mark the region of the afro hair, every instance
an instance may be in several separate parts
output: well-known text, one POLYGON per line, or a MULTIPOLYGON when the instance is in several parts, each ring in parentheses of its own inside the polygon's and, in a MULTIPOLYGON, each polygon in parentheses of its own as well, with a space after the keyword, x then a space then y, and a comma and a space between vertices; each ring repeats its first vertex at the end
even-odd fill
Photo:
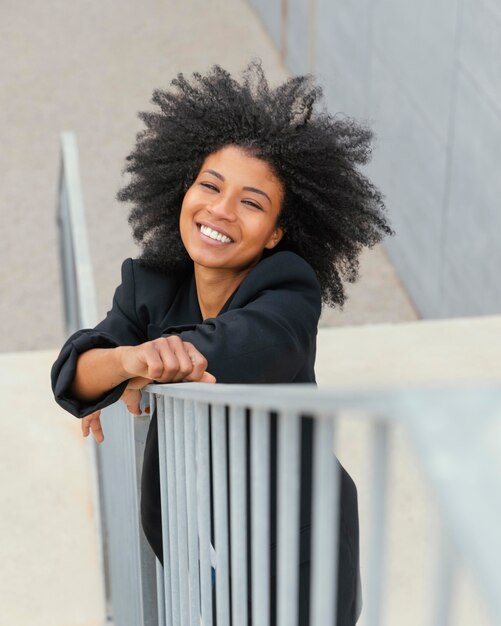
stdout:
POLYGON ((325 305, 343 307, 346 296, 342 281, 354 282, 358 279, 359 262, 358 257, 363 247, 372 247, 386 235, 395 235, 385 216, 386 209, 381 193, 358 168, 370 160, 373 133, 370 128, 350 118, 313 108, 322 99, 323 91, 310 74, 290 78, 274 89, 270 88, 258 59, 252 59, 243 72, 240 83, 217 63, 204 75, 194 72, 190 81, 181 72, 173 79, 169 90, 154 89, 152 101, 160 111, 137 113, 147 127, 137 134, 135 146, 123 171, 131 174, 130 182, 116 193, 118 200, 132 203, 129 219, 134 239, 143 249, 139 259, 144 265, 168 272, 189 270, 193 265, 182 242, 179 231, 179 218, 184 194, 195 180, 206 157, 228 145, 239 146, 249 154, 266 162, 283 184, 284 196, 277 223, 286 233, 274 250, 265 250, 265 255, 286 249, 295 252, 309 262, 317 276, 325 305))

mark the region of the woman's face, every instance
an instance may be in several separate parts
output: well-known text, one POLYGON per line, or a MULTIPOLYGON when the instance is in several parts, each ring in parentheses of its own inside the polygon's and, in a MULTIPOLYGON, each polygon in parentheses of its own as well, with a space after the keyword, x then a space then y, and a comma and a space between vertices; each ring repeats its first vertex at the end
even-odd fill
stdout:
POLYGON ((206 158, 195 181, 184 196, 180 217, 180 231, 183 244, 194 263, 206 267, 240 271, 249 269, 259 261, 265 248, 271 249, 279 242, 283 234, 282 228, 276 226, 283 198, 283 187, 266 162, 248 155, 238 146, 226 146, 206 158))

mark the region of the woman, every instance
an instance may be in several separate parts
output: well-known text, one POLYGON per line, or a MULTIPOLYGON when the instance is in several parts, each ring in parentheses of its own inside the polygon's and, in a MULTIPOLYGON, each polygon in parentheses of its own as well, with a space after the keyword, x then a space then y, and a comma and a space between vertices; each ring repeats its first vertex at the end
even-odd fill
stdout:
MULTIPOLYGON (((363 246, 371 247, 392 231, 385 218, 381 194, 356 168, 369 159, 372 132, 349 119, 336 119, 324 111, 313 111, 323 91, 306 76, 292 78, 273 90, 268 86, 259 61, 252 61, 246 69, 240 84, 217 64, 205 75, 194 73, 191 82, 179 73, 170 91, 154 91, 153 101, 161 111, 139 113, 147 128, 140 133, 126 169, 133 178, 118 194, 119 200, 134 203, 128 220, 143 251, 137 260, 127 259, 122 266, 122 282, 115 292, 112 308, 97 328, 78 331, 66 341, 52 369, 52 385, 57 402, 80 419, 85 437, 91 429, 98 442, 103 440, 98 411, 122 397, 132 413, 139 413, 140 389, 149 382, 272 383, 315 382, 314 366, 317 328, 322 302, 342 307, 345 299, 342 277, 352 283, 358 276, 358 256, 363 246)), ((338 626, 354 625, 360 613, 357 497, 355 485, 342 467, 339 537, 338 626)), ((152 416, 143 463, 141 512, 144 531, 157 557, 162 561, 162 547, 156 413, 152 416)), ((311 420, 302 419, 301 518, 299 624, 307 625, 310 545, 311 420)), ((276 470, 272 453, 272 495, 276 470)), ((276 541, 276 518, 272 518, 272 536, 276 541)), ((272 426, 272 451, 277 441, 272 426)))

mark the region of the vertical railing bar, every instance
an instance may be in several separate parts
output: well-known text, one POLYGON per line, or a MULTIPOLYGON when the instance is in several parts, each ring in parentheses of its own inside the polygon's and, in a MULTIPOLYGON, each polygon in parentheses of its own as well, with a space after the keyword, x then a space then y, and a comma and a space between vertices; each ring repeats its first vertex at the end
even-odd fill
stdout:
POLYGON ((198 625, 200 617, 200 595, 199 572, 199 556, 197 510, 196 454, 196 430, 194 410, 194 404, 192 400, 185 400, 185 417, 184 421, 185 431, 185 451, 186 473, 187 505, 188 558, 189 576, 190 622, 198 625))
POLYGON ((174 443, 176 474, 176 499, 177 529, 178 533, 177 542, 177 551, 179 578, 179 596, 181 616, 180 626, 189 626, 190 614, 189 589, 188 560, 187 508, 186 487, 186 473, 184 443, 184 399, 175 398, 173 403, 174 443))
MULTIPOLYGON (((162 529, 163 545, 169 544, 169 531, 168 526, 165 522, 167 519, 167 505, 162 496, 167 480, 165 453, 165 427, 162 419, 162 427, 160 427, 158 415, 157 415, 158 449, 158 459, 160 475, 160 503, 162 514, 162 529)), ((165 587, 164 575, 170 575, 169 569, 165 570, 159 560, 155 558, 156 564, 157 607, 158 622, 158 626, 171 626, 171 616, 167 623, 165 587)), ((150 393, 150 415, 153 416, 157 410, 157 395, 154 393, 150 393)), ((170 612, 170 597, 169 599, 169 614, 170 612)), ((160 397, 160 402, 164 401, 160 397)))
POLYGON ((166 608, 165 601, 164 576, 164 569, 158 559, 156 559, 156 580, 157 600, 157 604, 158 626, 166 626, 166 608))
POLYGON ((110 475, 120 476, 121 484, 113 498, 113 507, 112 540, 111 551, 114 557, 113 569, 114 569, 112 592, 114 621, 118 623, 143 625, 141 582, 141 568, 139 555, 138 514, 134 460, 134 427, 133 416, 120 404, 111 408, 110 414, 113 434, 109 441, 114 450, 110 450, 110 475), (128 550, 124 553, 122 545, 128 545, 128 550))
POLYGON ((127 429, 123 431, 126 435, 124 449, 127 453, 127 467, 129 474, 131 480, 126 481, 128 494, 127 498, 133 513, 130 519, 132 534, 133 532, 132 540, 129 547, 134 565, 131 569, 130 575, 131 579, 131 589, 138 590, 135 594, 135 600, 137 619, 134 621, 140 626, 145 626, 145 611, 143 583, 145 582, 142 576, 143 572, 142 568, 139 529, 139 521, 140 517, 139 506, 139 493, 137 483, 136 452, 135 430, 136 426, 136 418, 130 413, 127 422, 127 429))
POLYGON ((229 581, 229 558, 228 507, 227 464, 226 427, 225 406, 220 404, 214 404, 212 408, 212 454, 214 501, 215 544, 216 556, 216 613, 218 626, 229 626, 230 622, 229 581))
POLYGON ((334 454, 335 430, 334 417, 319 416, 314 423, 313 473, 312 536, 310 623, 314 626, 323 626, 336 623, 337 593, 337 581, 339 518, 340 467, 334 454))
MULTIPOLYGON (((140 567, 134 567, 130 573, 131 584, 131 588, 137 590, 134 600, 137 617, 136 623, 143 626, 143 613, 140 572, 140 567)), ((127 450, 128 470, 133 470, 132 464, 134 457, 134 417, 130 414, 127 423, 127 431, 124 431, 125 439, 124 450, 127 450)), ((128 480, 128 500, 131 504, 135 513, 138 513, 138 506, 135 480, 128 480)), ((133 556, 133 560, 134 564, 140 565, 139 544, 139 538, 136 534, 132 543, 129 547, 133 556)))
POLYGON ((432 604, 432 614, 430 620, 431 626, 450 626, 452 594, 455 570, 455 555, 452 544, 450 535, 441 520, 435 560, 436 563, 434 575, 432 578, 433 585, 432 592, 433 597, 432 604))
POLYGON ((278 550, 277 567, 278 601, 277 605, 278 615, 277 626, 296 626, 298 617, 296 604, 290 600, 297 597, 299 578, 299 507, 300 485, 300 449, 301 429, 300 416, 291 412, 283 411, 278 418, 278 550))
POLYGON ((212 615, 212 590, 210 550, 211 536, 210 526, 211 521, 210 474, 209 451, 209 424, 208 403, 196 401, 195 406, 196 430, 197 460, 197 503, 199 542, 200 564, 201 606, 201 620, 204 626, 212 626, 213 622, 212 615))
POLYGON ((134 437, 133 443, 134 445, 133 458, 136 481, 135 489, 136 495, 137 519, 136 528, 138 537, 139 559, 139 581, 140 585, 143 626, 159 626, 157 591, 156 566, 156 558, 141 527, 141 514, 140 509, 142 468, 147 437, 151 424, 151 410, 149 416, 145 410, 147 405, 152 403, 151 393, 143 393, 140 401, 141 415, 132 417, 134 437))
MULTIPOLYGON (((159 457, 160 488, 161 496, 162 539, 163 545, 163 560, 164 566, 162 567, 160 561, 157 562, 157 590, 161 585, 162 591, 158 593, 158 612, 159 616, 163 613, 166 626, 174 626, 174 622, 171 589, 170 544, 168 490, 167 467, 166 432, 165 415, 165 406, 166 398, 159 394, 151 394, 156 398, 155 403, 157 411, 157 425, 158 435, 159 457), (161 579, 159 580, 159 573, 161 573, 161 579)), ((149 405, 153 415, 154 406, 149 405)))
MULTIPOLYGON (((159 559, 155 557, 155 572, 156 588, 157 608, 158 626, 167 626, 166 619, 165 593, 164 584, 164 571, 159 559)), ((157 427, 159 447, 160 482, 162 486, 162 472, 165 472, 165 449, 164 438, 161 438, 158 429, 158 414, 157 416, 157 427)), ((157 409, 157 395, 152 392, 148 392, 150 416, 152 417, 157 409)), ((164 529, 162 528, 164 541, 168 541, 168 528, 164 529)), ((161 510, 162 520, 162 527, 164 517, 163 504, 161 501, 162 512, 161 510)), ((163 480, 163 484, 165 484, 165 474, 163 480)))
POLYGON ((232 624, 238 624, 247 625, 248 621, 247 572, 247 531, 246 472, 245 411, 244 407, 231 406, 229 421, 230 437, 230 516, 231 538, 232 624))
MULTIPOLYGON (((131 621, 142 626, 142 616, 141 597, 139 575, 139 556, 137 548, 137 542, 132 540, 129 545, 129 549, 131 556, 133 567, 128 568, 128 572, 130 589, 135 591, 129 598, 130 604, 134 607, 131 613, 131 621)), ((131 473, 131 462, 134 452, 132 444, 134 438, 133 429, 133 417, 129 412, 127 419, 124 423, 125 428, 122 431, 122 448, 125 452, 126 464, 128 478, 132 478, 131 473)), ((136 494, 133 481, 125 480, 127 496, 126 497, 129 505, 128 509, 136 510, 135 501, 136 494)))
POLYGON ((382 605, 385 564, 385 540, 387 499, 389 439, 389 426, 384 417, 374 417, 372 428, 372 451, 370 496, 370 517, 368 545, 367 590, 364 603, 366 619, 369 626, 379 626, 382 622, 382 605))
MULTIPOLYGON (((176 506, 177 502, 176 485, 177 478, 176 471, 175 454, 174 431, 173 399, 167 396, 164 400, 166 456, 167 464, 167 490, 169 533, 170 579, 170 586, 173 626, 180 626, 181 622, 180 610, 181 612, 179 581, 180 577, 178 551, 178 532, 176 506)), ((164 560, 165 567, 169 567, 169 563, 165 561, 165 553, 164 560)))
POLYGON ((252 620, 253 626, 268 626, 269 622, 270 601, 269 594, 270 560, 270 529, 269 516, 270 476, 269 472, 270 464, 270 441, 268 412, 263 409, 252 410, 251 419, 251 513, 252 557, 252 620))
MULTIPOLYGON (((130 415, 127 411, 126 418, 120 429, 120 448, 123 452, 125 460, 128 456, 128 452, 127 423, 130 415)), ((131 616, 134 622, 137 618, 136 607, 136 593, 128 595, 127 600, 127 611, 122 612, 122 617, 124 613, 131 616)), ((132 589, 131 570, 133 568, 128 567, 124 573, 124 579, 127 580, 126 589, 132 589)), ((124 481, 124 501, 120 504, 126 504, 130 505, 130 501, 128 481, 124 481)), ((127 533, 127 524, 121 522, 121 533, 127 533)), ((126 471, 126 466, 120 468, 122 472, 126 471)), ((122 535, 123 538, 127 537, 130 541, 130 538, 122 535)))

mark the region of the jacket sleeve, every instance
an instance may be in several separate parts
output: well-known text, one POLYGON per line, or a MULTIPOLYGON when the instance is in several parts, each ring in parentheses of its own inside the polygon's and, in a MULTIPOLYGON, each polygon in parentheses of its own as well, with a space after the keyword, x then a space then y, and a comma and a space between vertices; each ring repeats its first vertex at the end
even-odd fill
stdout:
POLYGON ((63 408, 75 416, 81 418, 97 410, 114 403, 121 396, 127 385, 125 381, 104 394, 97 400, 90 403, 78 399, 71 395, 70 389, 75 375, 78 356, 85 351, 95 348, 112 348, 124 345, 137 345, 147 340, 136 315, 134 281, 132 258, 124 261, 121 269, 122 281, 115 291, 112 306, 107 315, 94 329, 80 329, 67 339, 51 369, 51 383, 56 402, 63 408))
POLYGON ((321 313, 321 296, 319 283, 311 266, 298 255, 284 251, 276 254, 261 262, 245 281, 246 300, 242 306, 238 306, 196 325, 193 330, 186 330, 178 333, 184 341, 190 341, 208 360, 208 370, 220 383, 291 383, 307 361, 314 361, 318 321, 321 313))

